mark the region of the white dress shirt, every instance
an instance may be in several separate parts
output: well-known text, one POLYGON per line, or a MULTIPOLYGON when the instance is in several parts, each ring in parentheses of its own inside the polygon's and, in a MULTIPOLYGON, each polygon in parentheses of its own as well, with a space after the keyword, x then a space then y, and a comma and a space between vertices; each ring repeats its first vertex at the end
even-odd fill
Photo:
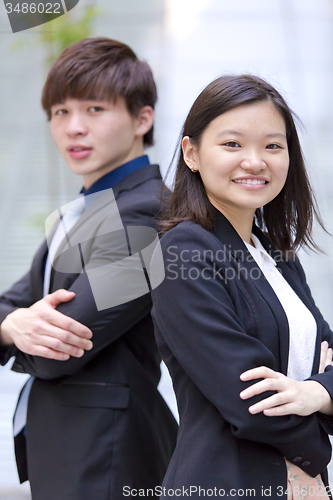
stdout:
POLYGON ((289 352, 287 376, 295 380, 301 381, 306 379, 311 376, 314 356, 317 328, 315 320, 312 314, 284 278, 278 269, 274 260, 266 251, 257 237, 251 233, 251 239, 254 244, 254 246, 244 242, 249 251, 277 296, 284 310, 288 320, 289 326, 289 352))

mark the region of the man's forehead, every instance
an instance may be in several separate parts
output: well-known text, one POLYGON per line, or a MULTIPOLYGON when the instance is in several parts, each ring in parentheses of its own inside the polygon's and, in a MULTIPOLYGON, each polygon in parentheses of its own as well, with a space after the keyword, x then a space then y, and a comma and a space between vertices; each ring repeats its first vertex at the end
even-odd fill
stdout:
POLYGON ((54 102, 51 107, 61 105, 68 105, 73 104, 80 105, 78 104, 96 103, 115 104, 116 102, 124 100, 125 99, 121 96, 116 96, 112 97, 106 96, 97 96, 81 98, 68 96, 68 97, 62 99, 58 102, 54 102))

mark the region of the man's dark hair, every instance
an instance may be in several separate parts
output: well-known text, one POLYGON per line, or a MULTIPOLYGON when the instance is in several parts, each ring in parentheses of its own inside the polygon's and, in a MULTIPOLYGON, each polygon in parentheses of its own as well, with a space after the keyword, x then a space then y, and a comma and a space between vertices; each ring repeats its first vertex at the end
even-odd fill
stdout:
MULTIPOLYGON (((104 37, 84 39, 66 48, 52 65, 47 77, 42 94, 42 107, 46 111, 49 121, 51 117, 51 107, 56 104, 61 104, 68 98, 84 100, 103 100, 116 101, 118 97, 124 97, 129 114, 136 117, 144 106, 149 105, 154 109, 157 98, 156 87, 151 69, 147 63, 139 60, 131 48, 123 43, 104 37)), ((144 144, 148 146, 153 144, 153 127, 144 135, 144 144)))

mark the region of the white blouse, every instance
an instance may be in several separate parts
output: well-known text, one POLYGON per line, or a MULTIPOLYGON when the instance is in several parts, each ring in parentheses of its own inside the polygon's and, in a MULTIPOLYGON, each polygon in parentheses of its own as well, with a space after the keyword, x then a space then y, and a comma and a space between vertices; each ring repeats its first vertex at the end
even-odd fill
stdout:
POLYGON ((266 251, 257 237, 253 233, 250 238, 256 247, 244 242, 249 251, 277 296, 284 310, 288 320, 289 326, 289 352, 287 376, 295 380, 301 381, 311 376, 314 356, 317 328, 315 320, 312 314, 284 278, 276 266, 276 262, 266 251))

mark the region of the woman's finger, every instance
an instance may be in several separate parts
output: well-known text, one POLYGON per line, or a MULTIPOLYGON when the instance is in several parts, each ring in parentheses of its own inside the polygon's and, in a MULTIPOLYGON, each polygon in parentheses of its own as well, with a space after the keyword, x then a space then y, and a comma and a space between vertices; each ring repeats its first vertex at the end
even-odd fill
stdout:
POLYGON ((321 348, 320 359, 319 368, 318 372, 319 374, 324 372, 325 368, 327 365, 328 343, 327 341, 323 341, 321 344, 321 348))
POLYGON ((327 352, 326 357, 325 367, 323 368, 326 368, 326 366, 331 365, 332 365, 332 360, 333 352, 332 348, 328 348, 327 352))
POLYGON ((274 416, 283 416, 293 414, 298 414, 295 408, 295 404, 291 402, 287 403, 279 406, 277 406, 267 409, 266 408, 263 412, 265 416, 273 417, 274 416))
POLYGON ((282 377, 277 379, 276 379, 268 378, 254 384, 243 391, 240 394, 241 399, 248 399, 256 395, 258 395, 264 392, 271 391, 281 391, 285 389, 282 377))
POLYGON ((248 370, 240 375, 240 379, 243 381, 247 381, 255 379, 266 378, 277 378, 282 374, 267 367, 263 366, 260 367, 259 367, 248 370))
POLYGON ((291 403, 290 398, 289 398, 287 393, 285 392, 281 392, 267 398, 249 407, 249 412, 252 414, 256 414, 262 412, 266 414, 265 411, 277 407, 284 406, 287 404, 291 403))

